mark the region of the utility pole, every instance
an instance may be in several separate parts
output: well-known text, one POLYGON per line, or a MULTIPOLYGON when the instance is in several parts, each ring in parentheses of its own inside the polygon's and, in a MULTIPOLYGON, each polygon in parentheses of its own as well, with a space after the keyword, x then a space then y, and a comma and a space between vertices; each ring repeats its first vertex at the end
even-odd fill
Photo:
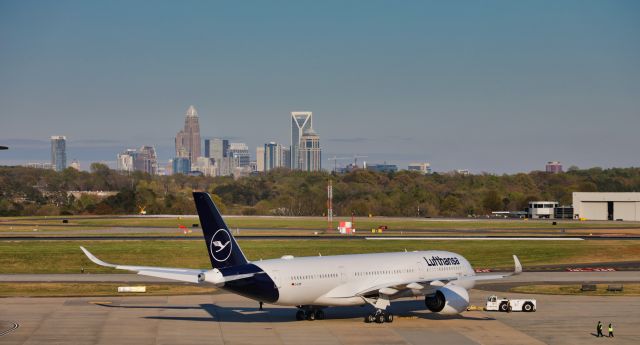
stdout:
POLYGON ((328 198, 327 203, 327 216, 328 226, 327 231, 329 232, 332 230, 333 226, 332 221, 333 223, 333 209, 332 204, 333 194, 332 185, 332 181, 333 180, 329 179, 327 189, 327 194, 328 198))

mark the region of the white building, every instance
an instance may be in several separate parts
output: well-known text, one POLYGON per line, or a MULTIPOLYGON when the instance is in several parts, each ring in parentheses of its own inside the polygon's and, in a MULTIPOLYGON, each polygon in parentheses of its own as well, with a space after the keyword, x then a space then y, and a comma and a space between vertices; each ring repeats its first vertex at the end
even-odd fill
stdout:
POLYGON ((424 162, 422 163, 410 163, 408 166, 408 170, 411 171, 416 171, 426 175, 427 174, 431 174, 432 170, 430 166, 430 163, 424 162))
POLYGON ((192 163, 191 169, 194 171, 198 171, 202 172, 206 176, 218 176, 218 171, 215 159, 206 157, 198 157, 196 162, 192 163))
POLYGON ((554 201, 530 201, 528 204, 528 218, 533 219, 538 219, 542 218, 553 219, 554 217, 554 210, 559 206, 558 202, 554 201))
POLYGON ((260 172, 264 172, 265 170, 265 148, 263 147, 257 147, 256 150, 256 171, 260 172))
POLYGON ((134 172, 134 158, 136 154, 136 149, 127 149, 127 150, 117 155, 117 170, 125 172, 134 172))
POLYGON ((640 221, 640 193, 636 192, 574 192, 573 196, 574 218, 590 220, 617 220, 640 221))
POLYGON ((291 156, 290 167, 293 169, 300 169, 304 170, 299 154, 300 144, 302 138, 305 130, 309 130, 313 128, 313 112, 303 111, 301 112, 291 112, 291 141, 290 152, 291 156))
POLYGON ((300 139, 300 146, 298 150, 299 164, 298 169, 305 171, 321 171, 321 150, 319 137, 313 129, 306 129, 303 135, 300 139))

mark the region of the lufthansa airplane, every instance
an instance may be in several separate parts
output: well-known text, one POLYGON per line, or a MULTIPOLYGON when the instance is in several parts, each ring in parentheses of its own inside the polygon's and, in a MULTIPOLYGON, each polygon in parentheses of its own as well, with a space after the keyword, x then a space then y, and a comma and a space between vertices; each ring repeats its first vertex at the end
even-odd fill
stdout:
MULTIPOLYGON (((468 290, 479 280, 499 279, 509 275, 476 275, 469 262, 461 255, 445 251, 425 251, 305 257, 284 256, 280 258, 253 262, 248 261, 229 230, 217 208, 208 193, 194 191, 193 195, 207 247, 212 269, 191 269, 119 265, 107 263, 97 258, 83 247, 81 249, 91 261, 99 265, 137 272, 137 274, 193 283, 209 283, 223 289, 263 303, 298 307, 296 318, 311 320, 324 318, 323 308, 334 306, 372 305, 376 311, 365 316, 365 322, 393 322, 393 314, 386 311, 392 300, 405 297, 424 296, 426 306, 430 311, 446 315, 458 314, 465 310, 469 304, 468 290)), ((518 274, 523 270, 518 259, 514 254, 515 270, 512 274, 518 274)))

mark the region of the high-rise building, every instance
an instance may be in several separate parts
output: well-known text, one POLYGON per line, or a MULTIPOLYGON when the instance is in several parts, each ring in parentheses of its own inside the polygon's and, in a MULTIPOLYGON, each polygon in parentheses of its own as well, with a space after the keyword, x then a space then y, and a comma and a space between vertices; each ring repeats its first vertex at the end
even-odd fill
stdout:
POLYGON ((204 157, 209 158, 211 158, 211 139, 205 139, 204 142, 204 157))
POLYGON ((201 172, 205 176, 217 176, 217 169, 215 161, 213 158, 203 157, 198 157, 197 161, 192 164, 192 171, 197 171, 201 172))
POLYGON ((312 112, 291 112, 291 145, 290 149, 291 159, 291 169, 302 169, 301 161, 299 153, 300 142, 305 130, 312 129, 312 112))
POLYGON ((134 159, 137 154, 136 150, 132 149, 127 149, 127 150, 117 155, 117 159, 116 166, 117 170, 125 172, 134 172, 134 159))
POLYGON ((300 139, 300 146, 298 150, 299 161, 300 163, 298 168, 305 171, 321 171, 321 150, 319 137, 313 129, 306 129, 300 139))
POLYGON ((51 164, 55 171, 62 171, 67 168, 66 153, 66 136, 53 136, 49 139, 51 139, 51 164))
POLYGON ((153 175, 158 174, 158 162, 154 146, 143 146, 138 150, 132 149, 128 149, 117 155, 117 163, 116 161, 117 170, 125 172, 141 171, 153 175))
POLYGON ((173 159, 172 164, 172 173, 175 174, 181 174, 188 175, 191 170, 191 162, 189 158, 187 157, 177 157, 173 159))
POLYGON ((234 165, 237 167, 248 167, 250 163, 251 159, 249 151, 247 144, 243 143, 230 143, 227 154, 227 156, 233 159, 237 159, 237 164, 234 165))
POLYGON ((216 138, 213 138, 205 140, 205 157, 212 158, 219 162, 225 157, 227 157, 229 146, 229 141, 225 139, 216 138))
POLYGON ((558 161, 551 161, 547 163, 545 167, 545 171, 549 173, 561 173, 563 172, 563 168, 562 164, 558 161))
POLYGON ((178 132, 175 141, 175 148, 176 156, 180 158, 180 152, 184 149, 187 153, 190 161, 194 161, 201 156, 201 152, 200 131, 199 127, 198 114, 194 106, 192 104, 188 109, 185 115, 185 119, 184 128, 178 132))
POLYGON ((284 156, 283 152, 284 148, 280 145, 274 142, 264 144, 264 157, 265 171, 273 170, 273 169, 282 167, 284 166, 283 157, 284 156))
POLYGON ((134 170, 143 172, 147 173, 151 175, 156 175, 158 172, 158 166, 157 157, 154 146, 142 146, 139 150, 134 160, 134 170))
POLYGON ((291 169, 291 152, 289 147, 287 147, 281 146, 281 166, 287 168, 291 169))
POLYGON ((266 171, 265 168, 265 149, 266 145, 265 143, 265 147, 257 147, 256 150, 256 167, 255 171, 262 172, 266 171))

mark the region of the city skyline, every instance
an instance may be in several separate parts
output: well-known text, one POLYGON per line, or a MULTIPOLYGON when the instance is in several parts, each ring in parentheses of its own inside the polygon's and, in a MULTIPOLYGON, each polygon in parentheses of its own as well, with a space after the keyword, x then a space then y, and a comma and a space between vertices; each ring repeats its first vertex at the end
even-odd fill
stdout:
POLYGON ((67 135, 67 158, 78 159, 85 170, 91 161, 107 161, 115 167, 115 153, 143 145, 154 145, 161 163, 172 157, 174 135, 181 122, 177 117, 190 104, 198 105, 202 137, 222 137, 247 143, 251 150, 268 142, 289 143, 289 133, 281 129, 289 112, 306 108, 324 119, 313 127, 322 135, 323 157, 365 155, 371 163, 389 162, 403 167, 412 162, 430 162, 435 172, 467 168, 473 172, 510 173, 542 169, 546 161, 561 161, 567 167, 639 166, 636 150, 640 143, 635 129, 640 127, 640 41, 640 3, 633 1, 542 1, 513 3, 502 1, 445 3, 422 1, 394 3, 373 1, 357 2, 288 3, 287 7, 256 3, 251 6, 229 2, 154 5, 65 1, 36 3, 28 1, 4 1, 0 5, 0 39, 4 53, 0 57, 0 144, 11 148, 2 152, 0 164, 17 164, 48 160, 47 137, 56 134, 67 135))

